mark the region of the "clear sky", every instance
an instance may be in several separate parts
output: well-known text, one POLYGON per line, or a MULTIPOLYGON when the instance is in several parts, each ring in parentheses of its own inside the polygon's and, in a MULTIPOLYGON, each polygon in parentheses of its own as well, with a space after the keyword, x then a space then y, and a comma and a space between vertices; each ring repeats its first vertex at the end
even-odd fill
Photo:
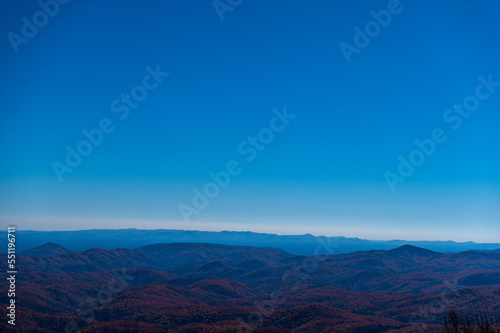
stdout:
POLYGON ((0 15, 1 120, 0 125, 0 226, 16 223, 19 229, 66 230, 97 228, 165 228, 211 230, 244 230, 289 234, 341 235, 375 239, 433 239, 490 242, 500 242, 500 42, 500 3, 494 0, 474 1, 269 1, 265 0, 175 1, 118 1, 92 2, 73 0, 63 4, 48 0, 44 10, 36 1, 2 1, 0 15), (219 186, 209 173, 219 173, 219 186), (82 131, 93 133, 92 144, 82 131), (229 167, 231 174, 219 172, 229 167))

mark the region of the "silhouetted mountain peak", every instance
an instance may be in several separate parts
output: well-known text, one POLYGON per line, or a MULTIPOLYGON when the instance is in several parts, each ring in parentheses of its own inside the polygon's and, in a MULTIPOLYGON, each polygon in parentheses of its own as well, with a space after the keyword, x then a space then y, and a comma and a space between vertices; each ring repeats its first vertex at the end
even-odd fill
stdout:
POLYGON ((50 243, 46 243, 34 248, 25 250, 21 252, 21 255, 40 257, 46 257, 56 255, 67 254, 72 253, 74 252, 61 246, 57 244, 48 242, 50 243))
POLYGON ((430 250, 407 244, 391 250, 387 250, 386 252, 387 254, 396 255, 400 255, 421 256, 434 256, 438 254, 439 253, 430 250))

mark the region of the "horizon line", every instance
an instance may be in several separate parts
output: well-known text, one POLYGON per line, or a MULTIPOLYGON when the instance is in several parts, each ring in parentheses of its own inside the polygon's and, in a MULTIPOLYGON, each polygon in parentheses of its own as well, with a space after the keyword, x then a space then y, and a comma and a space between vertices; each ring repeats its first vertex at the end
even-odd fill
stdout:
MULTIPOLYGON (((5 219, 36 219, 41 217, 29 217, 0 216, 0 222, 3 226, 0 232, 6 232, 8 226, 15 225, 16 231, 39 232, 76 232, 100 230, 113 231, 126 230, 149 231, 173 231, 196 232, 203 232, 220 233, 224 232, 233 233, 249 233, 280 236, 311 236, 317 238, 321 237, 330 238, 341 238, 362 240, 378 242, 390 242, 394 241, 409 242, 450 242, 460 244, 465 244, 469 243, 478 244, 500 244, 500 241, 485 241, 442 239, 416 239, 394 238, 387 238, 381 239, 350 235, 335 235, 317 234, 309 232, 290 233, 268 232, 249 230, 234 230, 228 229, 212 230, 190 229, 168 228, 162 228, 152 227, 148 228, 126 227, 119 227, 115 228, 109 227, 105 228, 99 227, 93 227, 86 229, 77 228, 65 229, 47 229, 19 228, 17 223, 11 223, 5 224, 5 219)), ((51 216, 53 217, 42 217, 44 219, 54 218, 59 219, 94 220, 132 221, 136 222, 138 220, 126 219, 107 219, 59 217, 51 216)), ((151 221, 167 223, 164 221, 157 221, 151 221)))

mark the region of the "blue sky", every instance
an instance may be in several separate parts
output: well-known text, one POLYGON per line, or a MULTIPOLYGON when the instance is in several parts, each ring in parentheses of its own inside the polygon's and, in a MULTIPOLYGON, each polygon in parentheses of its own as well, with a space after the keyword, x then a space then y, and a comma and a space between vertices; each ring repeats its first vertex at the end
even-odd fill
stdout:
POLYGON ((500 230, 500 86, 500 46, 498 40, 500 5, 495 1, 367 1, 361 3, 348 1, 266 1, 218 2, 226 10, 220 18, 211 1, 118 2, 90 3, 73 0, 59 7, 34 36, 12 43, 12 33, 23 38, 23 20, 43 19, 40 5, 33 1, 6 2, 1 5, 1 99, 0 220, 3 226, 15 222, 19 229, 56 230, 121 227, 267 231, 280 234, 301 233, 354 236, 376 239, 437 239, 497 241, 500 230), (67 145, 74 150, 85 137, 81 131, 97 129, 103 120, 114 127, 74 169, 57 177, 54 161, 66 166, 67 145), (446 137, 404 180, 388 185, 387 171, 398 177, 399 155, 408 160, 420 141, 431 138, 434 130, 439 128, 446 137), (212 180, 208 173, 225 170, 229 161, 237 161, 240 171, 200 210, 193 205, 194 189, 202 191, 212 180), (370 42, 347 60, 340 46, 342 42, 355 47, 355 26, 364 31, 373 15, 396 7, 388 24, 371 33, 370 42), (295 117, 281 127, 250 162, 238 147, 251 147, 249 136, 266 138, 271 120, 284 110, 295 117), (458 127, 456 106, 473 100, 479 85, 482 99, 458 127), (132 91, 148 94, 133 108, 120 99, 132 91), (169 73, 155 81, 151 72, 169 73), (189 223, 181 207, 190 207, 189 223), (129 110, 123 120, 124 111, 114 112, 120 106, 129 110), (156 87, 144 91, 143 83, 156 87))

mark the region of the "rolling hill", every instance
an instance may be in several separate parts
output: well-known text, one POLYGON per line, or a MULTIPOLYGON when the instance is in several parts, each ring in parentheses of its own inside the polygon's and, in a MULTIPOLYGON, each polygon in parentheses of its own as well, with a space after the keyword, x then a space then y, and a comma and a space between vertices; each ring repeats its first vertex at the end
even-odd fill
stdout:
MULTIPOLYGON (((182 230, 150 230, 126 229, 110 230, 94 229, 92 230, 68 231, 39 231, 21 230, 15 231, 18 235, 17 250, 22 251, 51 242, 62 246, 73 251, 82 251, 91 248, 113 249, 118 248, 126 248, 130 249, 142 247, 157 243, 207 243, 242 246, 265 247, 275 247, 296 255, 334 254, 373 250, 387 250, 397 248, 406 244, 439 252, 459 252, 469 250, 493 250, 500 249, 500 243, 492 244, 482 244, 470 242, 460 243, 449 241, 407 241, 403 240, 375 241, 356 238, 315 236, 309 234, 303 235, 282 235, 247 232, 224 231, 218 232, 182 230)), ((6 231, 0 231, 0 251, 4 248, 1 243, 6 241, 6 231)))
MULTIPOLYGON (((310 256, 294 255, 277 248, 240 246, 201 243, 150 244, 134 249, 119 248, 110 250, 96 248, 80 252, 68 252, 56 244, 47 244, 25 252, 19 256, 19 313, 26 318, 21 325, 26 330, 36 332, 64 332, 67 325, 75 325, 83 332, 124 332, 126 327, 135 327, 138 332, 237 332, 246 329, 255 332, 330 332, 333 326, 337 332, 414 332, 424 321, 428 332, 438 332, 441 328, 441 316, 451 307, 463 311, 484 308, 493 314, 500 309, 500 253, 492 251, 467 251, 456 253, 441 253, 409 245, 387 250, 361 251, 343 254, 310 256)), ((7 303, 7 296, 0 293, 0 302, 7 303)), ((0 272, 0 281, 5 281, 5 273, 0 272)), ((6 282, 1 282, 2 289, 7 287, 6 282)))

